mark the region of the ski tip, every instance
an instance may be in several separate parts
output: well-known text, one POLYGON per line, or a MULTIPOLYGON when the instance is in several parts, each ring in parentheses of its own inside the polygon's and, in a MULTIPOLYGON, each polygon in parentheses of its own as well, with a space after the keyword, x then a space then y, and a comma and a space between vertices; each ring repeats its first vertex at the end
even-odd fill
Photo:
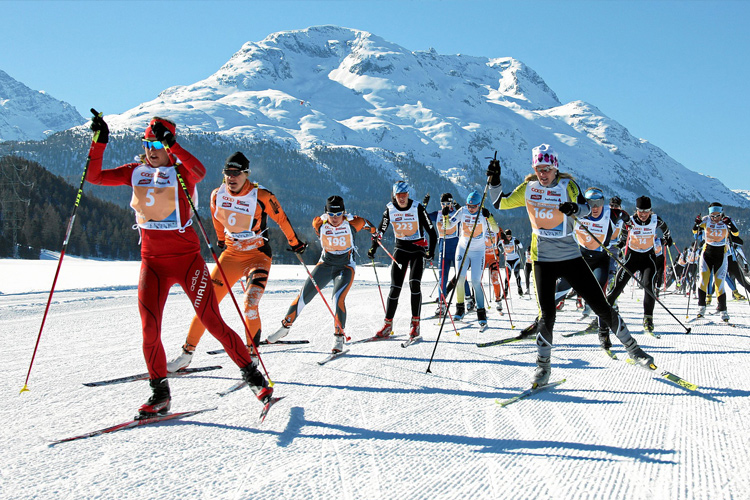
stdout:
POLYGON ((23 394, 25 392, 29 392, 29 390, 26 383, 24 385, 20 391, 19 394, 23 394))

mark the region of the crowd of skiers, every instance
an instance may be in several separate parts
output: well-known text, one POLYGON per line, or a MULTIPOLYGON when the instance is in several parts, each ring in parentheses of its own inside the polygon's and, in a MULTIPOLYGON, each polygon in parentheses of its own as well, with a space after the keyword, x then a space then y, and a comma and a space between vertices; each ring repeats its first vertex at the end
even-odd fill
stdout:
MULTIPOLYGON (((315 215, 311 223, 323 249, 320 258, 277 328, 262 341, 274 344, 286 336, 305 307, 332 282, 333 356, 344 352, 346 340, 346 297, 354 282, 357 257, 373 262, 377 251, 382 248, 392 262, 384 321, 371 340, 388 339, 407 274, 411 320, 409 335, 411 341, 421 340, 422 278, 426 265, 434 265, 439 273, 436 317, 446 318, 454 305, 453 320, 460 321, 468 311, 475 309, 480 330, 487 328, 487 308, 493 305, 501 314, 514 276, 518 297, 536 298, 539 314, 533 323, 521 332, 521 337, 535 337, 537 349, 536 368, 532 377, 532 388, 549 384, 555 318, 566 297, 577 295, 584 314, 597 316, 589 328, 597 330, 602 349, 611 349, 610 331, 623 344, 633 362, 653 367, 653 359, 635 342, 615 303, 632 277, 643 289, 643 329, 654 332, 653 312, 660 288, 675 282, 679 291, 694 293, 697 281, 698 317, 702 317, 714 291, 722 319, 728 321, 725 282, 735 298, 743 298, 736 285, 748 290, 747 265, 737 228, 718 201, 710 204, 708 215, 695 217, 695 243, 681 251, 675 247, 667 223, 654 213, 649 196, 637 197, 635 214, 626 213, 618 196, 607 199, 599 187, 580 188, 571 175, 560 171, 560 156, 546 143, 531 151, 531 173, 508 193, 503 190, 500 160, 493 159, 486 168, 487 186, 468 195, 462 204, 450 193, 442 193, 439 210, 428 214, 426 205, 410 198, 410 187, 403 179, 394 184, 378 225, 346 211, 344 198, 334 193, 326 199, 323 214, 315 215), (487 206, 502 210, 525 207, 533 233, 526 248, 509 229, 501 228, 487 206), (358 253, 353 238, 358 231, 370 232, 373 244, 363 255, 358 253), (390 227, 396 240, 392 254, 382 239, 390 227), (488 268, 491 286, 486 297, 481 278, 488 268), (679 254, 672 262, 672 246, 679 254)), ((143 333, 143 350, 150 378, 151 396, 139 409, 140 419, 168 412, 172 401, 166 373, 187 368, 205 329, 218 339, 258 399, 266 405, 274 392, 263 373, 258 348, 263 331, 258 310, 272 262, 272 249, 265 235, 269 216, 279 226, 299 261, 308 244, 299 238, 275 195, 250 178, 250 161, 241 151, 229 155, 223 167, 223 182, 211 193, 210 206, 217 248, 223 250, 211 274, 200 254, 200 240, 192 225, 194 218, 210 246, 209 238, 192 205, 196 186, 206 175, 205 166, 178 143, 176 124, 167 118, 153 117, 144 132, 140 160, 102 171, 102 159, 110 136, 107 124, 99 114, 91 120, 94 133, 86 179, 93 184, 132 186, 131 204, 142 241, 138 301, 143 333), (162 315, 171 285, 180 284, 196 310, 180 354, 168 363, 161 339, 162 315), (243 322, 246 341, 221 318, 218 304, 241 279, 244 290, 243 322)))

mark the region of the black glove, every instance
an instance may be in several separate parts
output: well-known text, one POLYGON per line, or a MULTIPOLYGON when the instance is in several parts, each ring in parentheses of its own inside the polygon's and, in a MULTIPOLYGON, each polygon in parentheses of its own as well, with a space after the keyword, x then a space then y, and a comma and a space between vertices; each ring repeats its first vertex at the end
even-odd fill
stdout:
POLYGON ((617 244, 616 242, 616 246, 618 249, 622 249, 625 245, 626 241, 621 239, 622 240, 618 240, 617 244))
POLYGON ((489 182, 490 186, 496 186, 501 184, 501 168, 499 160, 492 159, 489 164, 486 172, 489 182))
POLYGON ((301 255, 302 254, 303 254, 306 249, 308 245, 306 242, 299 240, 298 244, 290 247, 289 250, 301 255))
POLYGON ((671 237, 665 237, 664 242, 667 248, 671 247, 673 243, 673 241, 671 237))
POLYGON ((701 224, 703 222, 702 217, 700 214, 695 218, 695 225, 697 226, 701 224))
POLYGON ((90 128, 94 133, 94 142, 99 143, 108 143, 109 131, 108 126, 99 113, 96 113, 93 107, 91 110, 94 115, 90 128))
POLYGON ((448 216, 450 213, 450 207, 448 206, 443 206, 441 210, 441 214, 444 216, 448 216))
POLYGON ((175 138, 171 131, 159 120, 155 120, 151 127, 152 132, 153 132, 156 139, 165 144, 169 147, 173 147, 176 142, 175 138))
POLYGON ((577 214, 579 210, 578 204, 571 202, 564 202, 559 205, 559 211, 568 216, 571 216, 577 214))
POLYGON ((429 193, 425 195, 422 201, 422 205, 426 208, 429 202, 430 198, 430 194, 429 193))
POLYGON ((372 247, 367 251, 367 255, 369 259, 373 260, 377 249, 377 247, 372 247))
POLYGON ((492 215, 491 214, 488 209, 483 207, 481 211, 482 215, 486 218, 488 218, 492 215))

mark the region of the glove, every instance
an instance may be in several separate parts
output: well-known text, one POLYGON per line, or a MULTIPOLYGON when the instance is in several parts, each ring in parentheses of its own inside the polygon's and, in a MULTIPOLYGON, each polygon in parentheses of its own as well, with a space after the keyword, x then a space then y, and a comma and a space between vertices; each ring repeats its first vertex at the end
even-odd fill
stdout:
POLYGON ((430 198, 430 194, 429 193, 425 195, 422 201, 422 205, 426 208, 429 202, 430 198))
POLYGON ((444 216, 448 216, 450 213, 450 207, 448 206, 443 206, 441 210, 441 214, 444 216))
POLYGON ((568 216, 571 216, 577 214, 579 210, 578 204, 571 202, 564 202, 559 205, 559 211, 568 216))
POLYGON ((664 240, 664 244, 665 244, 667 248, 671 247, 673 243, 673 241, 671 237, 666 237, 664 240))
POLYGON ((488 178, 488 181, 491 186, 497 186, 501 184, 501 168, 499 160, 492 159, 490 162, 487 169, 486 174, 488 178))
POLYGON ((616 242, 616 246, 619 250, 620 249, 624 248, 626 241, 624 240, 618 240, 617 244, 616 242))
POLYGON ((169 147, 173 147, 176 142, 175 138, 171 131, 159 120, 155 120, 151 125, 151 129, 156 139, 165 144, 169 147))
POLYGON ((290 249, 289 250, 301 255, 302 254, 303 254, 306 249, 308 245, 306 242, 299 240, 298 244, 296 245, 292 245, 290 249))
POLYGON ((724 216, 722 219, 722 221, 725 225, 729 226, 733 225, 733 224, 731 220, 728 216, 724 216))
POLYGON ((702 217, 700 214, 695 218, 695 224, 696 226, 701 224, 703 222, 702 217))
POLYGON ((425 259, 428 261, 432 261, 434 257, 434 250, 427 249, 425 252, 425 259))
POLYGON ((221 249, 225 249, 226 245, 224 240, 217 240, 217 242, 216 246, 221 249))
POLYGON ((488 209, 487 209, 483 207, 481 211, 482 215, 486 218, 489 218, 491 215, 488 209))
POLYGON ((367 255, 369 259, 373 260, 377 249, 377 247, 372 247, 367 251, 367 255))
MULTIPOLYGON (((109 131, 108 126, 99 113, 94 113, 94 117, 92 118, 92 122, 90 127, 94 134, 94 142, 99 143, 108 143, 109 131)), ((94 111, 92 107, 92 114, 94 111)))

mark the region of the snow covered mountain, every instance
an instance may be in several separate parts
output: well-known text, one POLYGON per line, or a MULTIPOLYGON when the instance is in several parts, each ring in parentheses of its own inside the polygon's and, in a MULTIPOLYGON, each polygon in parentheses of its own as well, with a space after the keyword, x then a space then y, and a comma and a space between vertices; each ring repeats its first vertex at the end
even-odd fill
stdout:
POLYGON ((68 129, 75 126, 83 124, 86 120, 80 115, 72 105, 54 98, 42 91, 34 91, 11 77, 0 69, 0 141, 12 141, 41 140, 52 133, 68 129))
POLYGON ((120 115, 107 117, 114 129, 141 131, 149 116, 162 115, 173 117, 184 130, 215 132, 224 136, 273 139, 307 152, 318 146, 358 148, 367 158, 392 170, 391 177, 399 176, 383 152, 409 155, 467 190, 481 183, 487 156, 497 150, 504 167, 503 176, 507 183, 520 181, 529 171, 530 148, 541 143, 549 143, 560 153, 563 169, 576 175, 582 185, 597 184, 628 200, 646 193, 669 202, 697 199, 720 199, 727 203, 748 206, 748 200, 726 188, 719 180, 690 171, 648 141, 632 136, 627 129, 584 101, 562 103, 536 72, 514 58, 485 58, 462 55, 440 55, 433 50, 413 52, 367 32, 332 26, 319 26, 303 30, 274 33, 260 42, 247 42, 223 67, 203 81, 164 90, 158 97, 120 115))

